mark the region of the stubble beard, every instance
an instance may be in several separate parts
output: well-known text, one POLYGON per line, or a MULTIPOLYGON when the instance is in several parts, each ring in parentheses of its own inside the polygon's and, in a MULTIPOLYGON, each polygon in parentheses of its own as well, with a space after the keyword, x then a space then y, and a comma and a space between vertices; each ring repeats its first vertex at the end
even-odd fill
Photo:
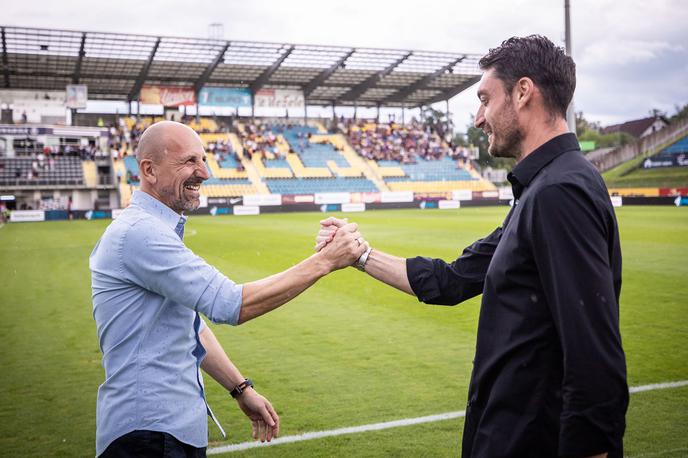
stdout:
POLYGON ((488 152, 492 157, 499 158, 518 158, 521 154, 521 146, 524 136, 513 108, 509 105, 498 125, 492 125, 493 142, 488 147, 488 152), (496 133, 499 132, 502 141, 498 142, 496 133))
POLYGON ((161 191, 161 196, 165 199, 164 203, 177 213, 181 213, 185 211, 192 211, 197 209, 200 205, 200 198, 187 199, 183 196, 185 191, 183 187, 179 197, 175 196, 173 189, 165 187, 161 191))

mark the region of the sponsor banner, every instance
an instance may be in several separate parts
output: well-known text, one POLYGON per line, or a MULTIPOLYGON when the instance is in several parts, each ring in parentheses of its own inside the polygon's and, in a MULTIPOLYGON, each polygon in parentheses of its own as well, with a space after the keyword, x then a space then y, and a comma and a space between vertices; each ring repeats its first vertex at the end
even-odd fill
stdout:
POLYGON ((684 206, 688 206, 688 197, 679 196, 678 195, 674 201, 674 203, 677 207, 684 206))
POLYGON ((610 196, 610 197, 613 207, 621 207, 623 204, 623 197, 621 196, 610 196))
POLYGON ((299 90, 283 89, 260 89, 254 96, 255 108, 304 108, 305 102, 303 91, 299 90))
POLYGON ((472 200, 472 191, 470 190, 456 190, 452 191, 452 200, 459 201, 467 201, 472 200))
POLYGON ((240 216, 245 215, 259 215, 260 213, 260 207, 256 206, 250 206, 238 205, 233 207, 233 214, 236 215, 240 216))
POLYGON ((324 204, 320 206, 320 211, 324 213, 329 212, 337 212, 341 211, 341 205, 337 204, 324 204))
POLYGON ((314 203, 314 195, 282 195, 282 205, 289 205, 305 203, 314 203))
POLYGON ((16 127, 12 125, 0 125, 0 135, 32 136, 51 133, 52 129, 47 128, 27 127, 16 127))
POLYGON ((282 205, 282 198, 281 194, 259 194, 255 195, 243 195, 243 204, 247 206, 277 206, 282 205))
POLYGON ((377 203, 381 202, 381 193, 377 192, 369 192, 365 193, 361 193, 361 201, 365 203, 377 203))
POLYGON ((65 220, 69 219, 69 212, 66 210, 46 210, 45 213, 45 221, 65 220))
POLYGON ((349 193, 316 193, 315 196, 315 204, 336 204, 349 203, 351 199, 349 193))
POLYGON ((380 202, 387 203, 410 202, 414 202, 414 195, 412 191, 401 191, 399 192, 384 192, 380 193, 380 202))
POLYGON ((66 85, 66 93, 65 104, 66 108, 75 109, 87 108, 88 93, 86 85, 66 85))
POLYGON ((165 86, 149 85, 145 85, 141 88, 140 95, 140 99, 141 103, 145 104, 162 105, 166 107, 176 107, 184 105, 195 105, 195 93, 192 87, 165 86))
POLYGON ((314 203, 315 199, 314 195, 294 195, 293 198, 295 203, 314 203))
POLYGON ((210 198, 207 198, 207 203, 210 205, 226 205, 228 202, 228 198, 227 198, 208 197, 210 198))
POLYGON ((111 214, 112 219, 116 219, 120 215, 123 210, 124 209, 112 209, 112 216, 111 214))
POLYGON ((359 202, 355 203, 348 203, 342 204, 341 209, 342 212, 362 212, 366 210, 366 208, 365 203, 359 202))
POLYGON ((205 195, 200 195, 199 200, 199 208, 207 208, 208 206, 208 197, 205 195))
POLYGON ((688 188, 684 187, 679 187, 681 188, 659 188, 659 196, 684 196, 688 195, 688 188))
POLYGON ((350 198, 349 202, 353 203, 357 203, 362 202, 362 196, 360 192, 351 192, 350 194, 350 198))
POLYGON ((84 213, 84 217, 88 220, 103 219, 107 219, 111 218, 111 213, 110 211, 98 210, 89 210, 84 213))
POLYGON ((45 221, 45 212, 42 210, 13 210, 10 215, 10 222, 28 222, 45 221))
POLYGON ((231 88, 209 87, 204 87, 199 91, 198 98, 198 102, 200 106, 229 107, 237 108, 242 107, 251 107, 251 91, 247 88, 231 88))
POLYGON ((213 216, 223 215, 227 215, 231 214, 230 209, 231 208, 225 207, 218 207, 214 206, 209 209, 209 213, 213 216))
POLYGON ((460 201, 456 200, 440 200, 438 203, 438 208, 441 209, 459 209, 460 207, 460 201))
MULTIPOLYGON (((498 198, 501 200, 510 200, 514 198, 513 193, 513 191, 511 187, 501 187, 503 188, 499 188, 498 198)), ((484 195, 485 198, 485 192, 483 195, 484 195)))
POLYGON ((485 198, 498 198, 500 194, 496 191, 483 191, 482 193, 482 197, 485 198))
POLYGON ((669 167, 683 167, 688 166, 688 154, 669 154, 645 159, 642 164, 642 167, 646 169, 654 168, 669 167))

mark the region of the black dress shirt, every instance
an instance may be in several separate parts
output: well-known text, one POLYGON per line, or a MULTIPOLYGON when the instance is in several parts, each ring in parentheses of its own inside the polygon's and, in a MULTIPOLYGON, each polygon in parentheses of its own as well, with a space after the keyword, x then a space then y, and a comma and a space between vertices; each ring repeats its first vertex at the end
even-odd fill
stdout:
POLYGON ((482 293, 476 350, 465 421, 462 450, 464 457, 525 457, 586 456, 608 451, 610 457, 622 457, 622 442, 628 398, 625 360, 619 329, 619 298, 621 283, 621 256, 617 223, 605 184, 597 171, 581 154, 575 134, 563 134, 547 142, 522 160, 508 177, 512 185, 515 201, 502 226, 464 250, 462 255, 450 264, 442 260, 419 257, 407 259, 407 271, 412 289, 421 301, 434 304, 453 305, 482 293))

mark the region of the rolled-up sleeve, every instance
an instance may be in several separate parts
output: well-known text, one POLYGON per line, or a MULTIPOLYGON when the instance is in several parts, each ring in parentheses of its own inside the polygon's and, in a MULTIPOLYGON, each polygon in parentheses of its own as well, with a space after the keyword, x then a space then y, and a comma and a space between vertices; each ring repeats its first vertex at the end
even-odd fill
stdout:
POLYGON ((406 262, 407 274, 411 288, 420 301, 430 304, 447 305, 455 305, 482 293, 485 277, 491 260, 502 234, 502 229, 500 226, 488 236, 477 241, 465 249, 460 257, 450 263, 443 260, 424 257, 407 258, 406 262))
POLYGON ((619 313, 610 256, 609 235, 614 230, 609 224, 610 218, 602 205, 597 205, 585 191, 572 185, 553 185, 541 190, 536 197, 532 218, 534 256, 563 353, 562 410, 560 418, 559 456, 585 456, 608 451, 621 440, 624 429, 624 417, 628 400, 625 360, 619 332, 619 313))
POLYGON ((136 224, 131 226, 124 236, 121 262, 124 267, 122 271, 128 276, 128 280, 144 288, 201 313, 216 323, 237 324, 242 303, 242 285, 238 285, 187 248, 174 232, 158 227, 147 227, 151 224, 136 224))

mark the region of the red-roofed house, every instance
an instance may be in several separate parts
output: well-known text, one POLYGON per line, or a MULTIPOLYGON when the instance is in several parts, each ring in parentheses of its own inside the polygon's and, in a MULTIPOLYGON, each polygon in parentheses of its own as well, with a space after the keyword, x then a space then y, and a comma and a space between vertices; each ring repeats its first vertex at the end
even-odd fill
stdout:
POLYGON ((604 128, 601 131, 602 134, 606 134, 622 132, 628 133, 637 139, 644 137, 664 128, 670 123, 662 116, 655 116, 626 122, 621 124, 612 125, 604 128))

